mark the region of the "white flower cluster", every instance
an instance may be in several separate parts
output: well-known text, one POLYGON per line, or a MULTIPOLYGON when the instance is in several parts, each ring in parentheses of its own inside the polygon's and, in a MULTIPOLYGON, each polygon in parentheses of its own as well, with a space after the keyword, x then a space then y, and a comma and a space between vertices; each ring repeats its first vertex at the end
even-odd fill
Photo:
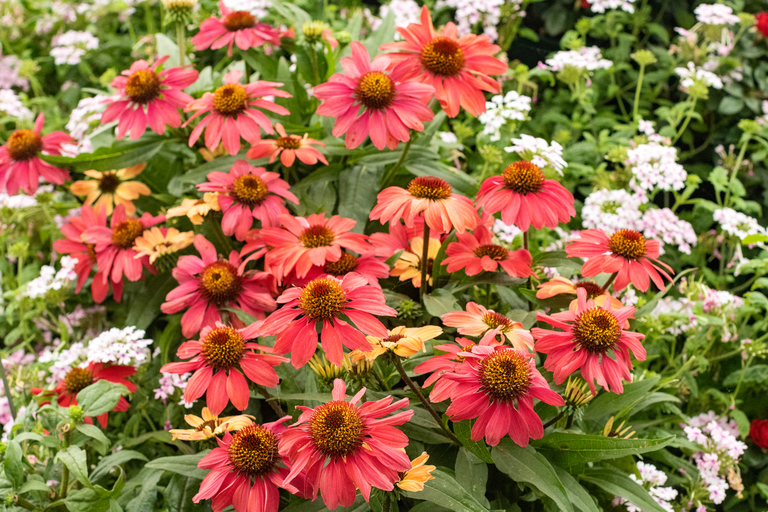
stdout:
POLYGON ((0 114, 4 114, 11 117, 14 117, 20 120, 31 120, 33 117, 33 113, 25 107, 15 92, 10 89, 0 89, 0 114))
POLYGON ((57 271, 53 266, 44 265, 41 269, 40 276, 27 283, 26 289, 23 293, 23 296, 34 298, 45 297, 48 292, 52 290, 59 290, 67 286, 78 277, 74 269, 79 259, 68 256, 61 257, 61 269, 57 271))
POLYGON ((740 308, 744 305, 744 301, 741 297, 734 295, 727 291, 720 291, 707 288, 704 295, 702 307, 704 312, 708 314, 716 314, 721 313, 732 318, 736 310, 740 308))
POLYGON ((517 153, 520 158, 530 161, 541 168, 551 167, 560 174, 567 165, 562 156, 563 152, 563 146, 554 141, 550 144, 544 139, 523 134, 518 138, 511 138, 512 145, 504 148, 507 153, 517 153))
MULTIPOLYGON (((667 475, 651 464, 638 461, 637 468, 640 475, 639 478, 633 474, 628 475, 630 478, 645 488, 650 496, 667 512, 674 512, 673 506, 670 502, 677 498, 678 491, 671 487, 663 487, 667 480, 667 475)), ((644 512, 640 508, 628 502, 623 498, 617 496, 613 501, 614 506, 625 504, 628 512, 644 512)))
POLYGON ((643 195, 654 190, 680 190, 684 188, 688 172, 677 162, 677 148, 653 142, 647 144, 641 144, 627 152, 628 157, 624 164, 631 169, 633 176, 630 185, 635 192, 643 195))
POLYGON ((592 192, 586 199, 582 211, 582 222, 585 228, 592 229, 600 229, 610 234, 621 229, 628 229, 640 231, 642 227, 642 214, 638 208, 647 201, 640 195, 632 194, 624 190, 611 190, 603 189, 592 192))
POLYGON ((13 55, 2 56, 0 52, 0 90, 9 89, 13 87, 18 87, 26 91, 29 86, 28 80, 19 76, 19 72, 22 62, 17 56, 13 55))
MULTIPOLYGON (((191 375, 191 373, 186 373, 182 375, 162 372, 159 381, 159 387, 153 390, 155 394, 154 397, 157 400, 161 400, 165 403, 170 396, 174 394, 177 389, 184 390, 191 375)), ((186 404, 185 403, 182 399, 182 404, 186 404)))
POLYGON ((269 10, 272 5, 272 0, 224 0, 224 4, 230 11, 245 11, 249 12, 258 19, 264 18, 269 14, 269 10))
POLYGON ((139 366, 149 360, 149 347, 152 343, 152 339, 144 339, 145 331, 129 325, 126 329, 111 328, 90 341, 88 347, 88 362, 109 363, 131 366, 139 366))
POLYGON ((583 47, 579 50, 561 51, 557 52, 554 56, 546 60, 543 67, 555 71, 559 71, 568 66, 588 71, 593 71, 599 69, 609 69, 613 64, 609 59, 603 59, 599 47, 583 47))
POLYGON ((490 141, 497 141, 501 139, 500 129, 512 120, 519 121, 524 121, 527 117, 528 113, 531 109, 531 98, 525 95, 521 95, 515 91, 510 91, 503 95, 496 95, 492 97, 490 101, 486 102, 486 112, 482 113, 478 119, 484 126, 482 133, 490 135, 490 141))
POLYGON ((513 225, 508 225, 504 223, 501 219, 496 219, 492 228, 493 233, 502 241, 506 243, 511 244, 516 236, 522 232, 520 229, 513 225))
POLYGON ((683 89, 687 89, 694 85, 696 81, 703 83, 709 87, 717 89, 723 89, 723 81, 716 74, 701 67, 697 67, 693 62, 688 62, 687 67, 679 67, 674 70, 677 75, 681 77, 681 81, 680 84, 683 89))
MULTIPOLYGON (((713 213, 714 220, 720 224, 721 229, 725 232, 742 240, 750 235, 768 235, 768 230, 759 224, 757 220, 743 213, 734 210, 730 208, 716 209, 713 213)), ((761 243, 756 245, 763 245, 761 243)))
POLYGON ((675 335, 679 335, 697 326, 697 318, 693 311, 694 302, 685 297, 679 299, 675 299, 670 297, 664 297, 658 301, 649 317, 655 318, 664 315, 678 318, 669 319, 663 319, 668 326, 665 331, 675 335), (686 318, 679 318, 682 315, 686 315, 686 318))
POLYGON ((662 209, 651 209, 645 212, 642 219, 643 227, 643 233, 646 238, 657 240, 665 244, 676 246, 680 252, 687 254, 691 254, 691 247, 696 245, 697 241, 697 236, 692 226, 689 222, 679 219, 672 210, 668 208, 662 209))
POLYGON ((698 22, 711 25, 719 25, 736 24, 740 23, 740 18, 734 14, 732 8, 723 4, 701 4, 695 8, 694 13, 698 22))
POLYGON ((49 54, 54 58, 55 65, 65 65, 63 64, 75 65, 79 63, 83 55, 89 50, 98 49, 99 40, 89 32, 85 31, 76 31, 72 30, 56 36, 52 40, 52 47, 49 54))
POLYGON ((71 344, 68 348, 52 347, 46 347, 39 355, 38 362, 43 363, 53 363, 49 368, 49 376, 45 380, 50 383, 57 383, 65 378, 66 374, 74 367, 80 364, 85 358, 87 354, 87 350, 83 343, 78 342, 71 344))
POLYGON ((626 12, 630 13, 634 13, 634 9, 633 4, 635 0, 590 0, 590 7, 592 12, 604 13, 608 10, 621 9, 626 12))
POLYGON ((86 136, 91 127, 91 123, 95 121, 99 121, 101 117, 101 113, 105 110, 106 106, 105 100, 107 100, 111 97, 107 95, 95 95, 97 96, 83 98, 79 101, 77 106, 73 109, 70 115, 70 119, 65 126, 65 127, 72 137, 80 141, 86 136))
POLYGON ((700 476, 707 487, 709 494, 709 499, 717 505, 724 501, 729 484, 725 476, 727 475, 732 484, 739 482, 738 475, 734 473, 734 469, 738 464, 739 459, 747 448, 746 444, 738 440, 739 432, 735 422, 718 417, 711 411, 690 419, 683 427, 689 441, 698 444, 701 449, 693 457, 700 476))
POLYGON ((435 9, 439 9, 444 7, 448 7, 456 9, 456 14, 457 28, 460 36, 471 34, 473 26, 481 22, 483 26, 483 34, 493 41, 498 40, 498 32, 496 28, 500 21, 501 15, 501 6, 505 4, 504 0, 438 0, 435 5, 435 9))
MULTIPOLYGON (((393 0, 388 4, 382 5, 379 12, 381 18, 385 18, 389 14, 390 10, 393 12, 394 22, 396 27, 406 27, 410 24, 415 23, 419 23, 421 8, 415 0, 393 0)), ((379 19, 377 25, 381 23, 379 19)))

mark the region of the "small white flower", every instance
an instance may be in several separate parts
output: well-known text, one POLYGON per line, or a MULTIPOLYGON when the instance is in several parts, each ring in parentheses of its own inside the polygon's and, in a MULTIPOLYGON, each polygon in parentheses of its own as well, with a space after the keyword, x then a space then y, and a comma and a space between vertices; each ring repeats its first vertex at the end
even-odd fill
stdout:
POLYGON ((588 71, 593 71, 599 69, 607 69, 612 67, 613 62, 607 59, 603 59, 599 47, 583 47, 578 50, 562 51, 557 52, 554 56, 545 61, 545 68, 554 71, 559 71, 569 66, 588 71))
POLYGON ((721 4, 700 4, 694 11, 698 22, 713 25, 740 24, 740 19, 737 15, 733 14, 733 9, 727 5, 721 4))
POLYGON ((541 168, 551 167, 560 174, 567 165, 562 156, 563 148, 560 144, 554 141, 550 144, 544 139, 523 134, 518 138, 512 138, 513 145, 504 148, 507 153, 517 153, 520 158, 530 161, 541 168))

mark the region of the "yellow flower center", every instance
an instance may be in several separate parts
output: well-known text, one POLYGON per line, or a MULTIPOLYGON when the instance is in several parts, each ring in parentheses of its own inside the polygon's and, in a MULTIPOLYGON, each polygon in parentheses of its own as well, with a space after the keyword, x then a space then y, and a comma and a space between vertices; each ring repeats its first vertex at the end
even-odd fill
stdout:
POLYGON ((132 101, 139 104, 145 104, 158 97, 161 89, 161 82, 158 76, 154 71, 147 69, 140 69, 131 74, 126 81, 125 86, 125 91, 132 101))
POLYGON ((11 134, 6 143, 6 150, 13 161, 26 161, 36 156, 43 149, 43 142, 41 137, 35 131, 26 129, 16 131, 11 134))
POLYGON ((581 313, 573 324, 571 328, 575 341, 586 350, 591 353, 603 353, 610 349, 618 342, 622 331, 621 326, 613 313, 598 307, 594 307, 581 313))
POLYGON ((302 232, 299 237, 300 242, 307 248, 317 248, 331 245, 335 237, 333 231, 322 225, 313 225, 302 232))
POLYGON ((583 281, 575 284, 576 289, 583 288, 587 293, 587 298, 592 299, 602 295, 603 291, 601 290, 600 286, 593 282, 587 281, 583 281))
POLYGON ((361 76, 358 80, 355 90, 355 96, 364 106, 370 109, 384 109, 391 105, 394 97, 395 90, 394 83, 390 77, 380 71, 369 71, 361 76))
POLYGON ((267 195, 268 191, 267 186, 263 180, 259 177, 251 174, 247 174, 238 177, 234 180, 232 188, 231 195, 236 201, 249 207, 255 206, 261 203, 267 195))
POLYGON ((609 251, 618 256, 628 259, 637 260, 645 256, 646 252, 646 242, 643 235, 636 231, 625 229, 616 232, 610 237, 609 246, 609 251))
POLYGON ((536 193, 541 190, 544 180, 544 174, 538 166, 528 161, 519 161, 509 165, 503 172, 503 178, 506 188, 510 189, 520 194, 526 195, 530 193, 536 193))
POLYGON ((124 249, 128 249, 132 247, 135 239, 142 235, 144 231, 144 227, 139 219, 128 218, 117 225, 112 232, 112 243, 124 249))
POLYGON ((334 318, 341 310, 347 299, 346 295, 341 285, 333 279, 329 278, 319 278, 310 282, 303 290, 299 299, 299 306, 306 315, 313 320, 334 318))
POLYGON ((213 107, 219 115, 230 116, 235 116, 246 110, 246 105, 248 97, 247 92, 242 85, 236 83, 232 84, 226 84, 220 87, 214 92, 213 103, 213 107))
POLYGON ((422 66, 435 75, 450 76, 454 76, 458 74, 463 70, 465 62, 465 56, 457 41, 449 38, 440 36, 433 39, 423 47, 421 54, 421 60, 422 66))
POLYGON ((66 375, 64 379, 66 391, 71 394, 76 394, 83 389, 91 385, 94 381, 92 373, 90 369, 77 367, 71 369, 66 375))
POLYGON ((315 447, 325 455, 333 457, 343 457, 355 452, 363 445, 363 423, 355 407, 351 404, 344 401, 332 401, 316 408, 309 422, 309 433, 315 447))
POLYGON ((489 244, 491 245, 483 245, 479 247, 473 251, 476 256, 481 258, 485 256, 489 256, 492 260, 497 261, 503 261, 508 259, 509 252, 504 247, 497 245, 489 244))
POLYGON ((223 20, 223 24, 226 29, 231 32, 253 28, 256 24, 256 19, 249 11, 235 11, 228 14, 223 20))
POLYGON ((219 327, 211 331, 205 338, 202 343, 201 353, 208 364, 214 368, 214 370, 228 369, 238 364, 242 358, 245 351, 245 341, 240 332, 233 328, 229 327, 219 327))
POLYGON ((340 259, 334 262, 329 261, 325 263, 323 268, 325 273, 335 276, 342 276, 355 270, 358 265, 358 259, 351 254, 345 252, 341 255, 340 259))
POLYGON ((236 268, 227 261, 222 260, 207 265, 200 273, 198 277, 198 288, 208 302, 221 306, 225 305, 236 299, 242 288, 241 278, 238 274, 236 268))
POLYGON ((116 171, 113 170, 104 172, 99 180, 99 190, 103 193, 109 194, 115 192, 118 187, 121 183, 121 179, 116 175, 116 171))
POLYGON ((278 438, 274 433, 259 425, 250 425, 234 433, 227 451, 230 462, 239 474, 249 477, 257 478, 275 470, 280 459, 278 449, 278 438))
POLYGON ((276 145, 280 148, 291 150, 296 150, 301 148, 302 139, 301 137, 289 135, 290 136, 280 137, 276 140, 276 145))
POLYGON ((518 397, 526 393, 530 383, 530 373, 527 359, 514 349, 504 349, 493 352, 482 361, 480 367, 480 380, 484 391, 495 400, 508 401, 518 397))
POLYGON ((408 191, 414 198, 425 198, 434 201, 447 199, 451 197, 452 190, 450 185, 444 180, 434 177, 418 177, 409 182, 408 191))
POLYGON ((501 332, 506 332, 512 328, 512 321, 505 316, 499 313, 492 311, 488 311, 483 315, 482 320, 490 329, 494 329, 500 326, 502 327, 501 332))

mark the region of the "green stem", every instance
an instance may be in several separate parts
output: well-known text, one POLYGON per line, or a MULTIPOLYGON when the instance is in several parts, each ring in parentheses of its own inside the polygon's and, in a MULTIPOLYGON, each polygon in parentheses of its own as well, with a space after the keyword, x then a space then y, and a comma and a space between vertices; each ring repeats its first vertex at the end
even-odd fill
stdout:
POLYGON ((28 510, 37 510, 37 506, 36 508, 32 503, 25 499, 17 495, 14 498, 15 505, 28 510))
POLYGON ((745 157, 746 150, 748 145, 752 138, 751 134, 745 134, 745 137, 735 164, 731 172, 728 189, 727 188, 725 199, 723 206, 728 207, 730 199, 731 191, 732 187, 742 163, 745 157))
POLYGON ((695 107, 697 103, 697 99, 694 98, 692 102, 690 102, 690 108, 689 108, 685 119, 679 130, 676 135, 673 139, 671 143, 673 145, 676 143, 686 130, 695 111, 695 107))
POLYGON ((609 278, 606 282, 600 289, 601 293, 604 293, 607 289, 613 282, 616 279, 618 272, 614 272, 609 278))
MULTIPOLYGON (((523 232, 523 241, 524 249, 530 253, 529 246, 529 234, 528 230, 523 232)), ((527 283, 527 287, 532 290, 532 278, 528 276, 527 283)), ((532 301, 528 301, 528 310, 533 311, 534 305, 532 301)))
POLYGON ((545 429, 554 424, 562 418, 565 414, 565 410, 561 410, 557 415, 548 421, 543 426, 544 430, 545 429))
POLYGON ((258 390, 265 398, 268 404, 273 410, 277 415, 279 419, 285 416, 285 414, 277 400, 279 400, 269 393, 265 387, 257 385, 258 390))
POLYGON ((730 352, 709 358, 708 357, 708 362, 712 363, 713 362, 729 358, 742 353, 742 349, 738 349, 730 352))
POLYGON ((637 85, 635 93, 633 109, 633 120, 636 124, 639 119, 639 104, 642 84, 644 77, 645 64, 640 64, 640 68, 638 78, 637 85))
POLYGON ((413 139, 413 135, 414 134, 410 133, 409 139, 406 143, 403 149, 400 157, 393 167, 389 169, 383 178, 381 184, 382 189, 387 187, 394 178, 397 172, 401 166, 407 155, 411 146, 413 139))
POLYGON ((429 279, 428 272, 432 270, 428 268, 429 242, 430 242, 430 229, 425 217, 424 221, 423 240, 423 246, 421 260, 421 272, 420 301, 423 307, 423 298, 427 288, 429 279))
POLYGON ((186 44, 186 38, 184 25, 180 20, 176 24, 176 35, 179 54, 179 66, 183 66, 185 64, 186 44))
POLYGON ((312 66, 313 71, 314 81, 313 85, 318 85, 321 81, 319 70, 318 60, 316 51, 313 44, 309 44, 307 47, 308 51, 308 55, 312 66))
POLYGON ((490 310, 491 302, 491 288, 492 284, 490 283, 486 283, 486 288, 485 286, 486 291, 485 302, 485 307, 490 310))
POLYGON ((2 382, 4 387, 4 394, 7 399, 11 415, 11 423, 13 424, 17 416, 17 412, 14 404, 12 398, 10 390, 11 390, 7 377, 7 376, 1 357, 0 360, 0 378, 2 378, 2 382))
POLYGON ((742 365, 742 369, 739 381, 733 395, 733 403, 736 404, 736 398, 739 393, 741 387, 743 383, 746 372, 754 358, 753 354, 748 359, 746 363, 742 365))

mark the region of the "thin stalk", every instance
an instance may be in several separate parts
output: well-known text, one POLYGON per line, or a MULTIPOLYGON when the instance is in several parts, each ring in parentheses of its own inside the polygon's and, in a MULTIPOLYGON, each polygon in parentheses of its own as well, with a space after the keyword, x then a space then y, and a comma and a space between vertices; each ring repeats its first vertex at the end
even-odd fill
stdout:
POLYGON ((690 107, 687 114, 685 119, 680 129, 677 133, 673 139, 671 143, 673 145, 677 142, 686 130, 695 111, 695 107, 697 103, 697 99, 695 99, 690 103, 690 107))
POLYGON ((635 93, 633 109, 633 121, 637 124, 639 117, 639 105, 642 83, 644 78, 645 64, 640 64, 640 68, 638 78, 637 85, 635 93))
POLYGON ((733 169, 732 169, 728 187, 724 203, 725 208, 729 206, 731 191, 733 183, 734 182, 743 161, 744 160, 747 147, 751 139, 751 134, 747 134, 745 138, 733 169))
POLYGON ((754 358, 752 354, 748 359, 746 363, 742 367, 741 375, 736 388, 733 395, 732 399, 734 404, 736 403, 736 398, 739 393, 741 387, 743 383, 746 370, 749 368, 754 358))
POLYGON ((312 66, 314 81, 313 85, 318 85, 321 81, 319 70, 318 57, 315 49, 313 43, 307 46, 308 51, 308 55, 312 66))
POLYGON ((179 65, 182 66, 185 64, 186 44, 186 38, 184 25, 180 20, 176 24, 176 33, 177 43, 179 54, 179 65))
POLYGON ((565 410, 561 410, 558 414, 543 425, 544 430, 545 429, 554 424, 562 418, 565 414, 565 410))
POLYGON ((486 288, 485 286, 486 291, 485 302, 485 307, 490 310, 491 302, 491 283, 486 283, 486 288))
POLYGON ((2 359, 0 359, 0 376, 2 379, 4 394, 8 402, 9 407, 11 416, 11 425, 16 420, 17 412, 11 396, 9 384, 4 366, 2 363, 2 359))
POLYGON ((397 171, 401 166, 407 155, 411 146, 413 140, 413 136, 409 136, 409 139, 406 143, 404 147, 400 157, 393 167, 389 169, 383 178, 381 184, 382 188, 386 188, 394 178, 397 171))
POLYGON ((276 414, 277 414, 278 418, 282 418, 285 414, 281 407, 274 396, 269 393, 265 387, 261 386, 257 386, 258 391, 264 396, 267 402, 276 414))
POLYGON ((423 247, 421 259, 421 272, 420 301, 423 307, 423 298, 427 288, 429 279, 428 272, 429 271, 428 266, 429 244, 430 240, 430 229, 428 223, 424 219, 423 243, 423 247))
MULTIPOLYGON (((523 239, 524 249, 530 253, 529 246, 529 234, 528 230, 523 232, 523 239)), ((528 276, 527 283, 527 288, 532 289, 532 278, 528 276)), ((533 307, 534 305, 532 301, 528 301, 528 310, 533 312, 533 307)))
POLYGON ((609 278, 606 282, 600 289, 601 293, 605 292, 609 286, 613 283, 617 276, 618 272, 614 272, 609 278))

